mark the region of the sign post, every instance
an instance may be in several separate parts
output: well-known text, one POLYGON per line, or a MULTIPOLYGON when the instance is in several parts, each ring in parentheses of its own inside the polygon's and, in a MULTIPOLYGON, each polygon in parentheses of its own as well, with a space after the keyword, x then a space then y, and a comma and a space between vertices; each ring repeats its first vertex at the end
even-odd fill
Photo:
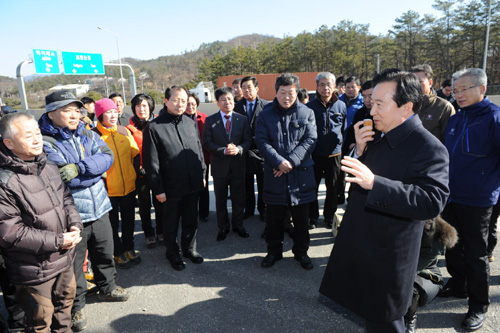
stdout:
POLYGON ((64 74, 69 75, 105 75, 103 62, 101 54, 90 53, 74 52, 62 52, 62 57, 64 70, 64 74))
POLYGON ((36 74, 60 74, 60 70, 59 68, 57 52, 52 50, 33 49, 33 60, 35 64, 36 74))

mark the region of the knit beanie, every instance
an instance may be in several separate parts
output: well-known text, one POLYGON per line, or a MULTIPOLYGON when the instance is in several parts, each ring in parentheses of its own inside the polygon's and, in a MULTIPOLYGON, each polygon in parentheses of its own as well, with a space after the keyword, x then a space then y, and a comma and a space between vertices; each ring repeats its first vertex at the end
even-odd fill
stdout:
POLYGON ((119 110, 118 109, 118 108, 114 102, 110 99, 106 98, 103 98, 95 103, 95 114, 96 118, 97 118, 105 112, 111 109, 119 110))

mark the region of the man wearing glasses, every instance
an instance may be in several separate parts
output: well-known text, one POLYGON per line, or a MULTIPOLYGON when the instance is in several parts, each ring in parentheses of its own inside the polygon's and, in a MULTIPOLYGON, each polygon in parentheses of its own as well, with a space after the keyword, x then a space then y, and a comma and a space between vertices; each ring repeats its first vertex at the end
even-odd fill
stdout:
POLYGON ((446 265, 451 277, 440 294, 441 297, 449 297, 468 298, 469 310, 462 323, 462 327, 470 331, 476 330, 482 327, 489 304, 489 265, 487 251, 489 227, 492 208, 497 202, 500 190, 500 108, 485 97, 487 82, 487 75, 482 69, 472 68, 456 72, 453 76, 453 90, 460 110, 449 119, 445 134, 445 144, 450 156, 449 178, 450 196, 442 217, 458 230, 459 240, 455 247, 446 252, 446 265))

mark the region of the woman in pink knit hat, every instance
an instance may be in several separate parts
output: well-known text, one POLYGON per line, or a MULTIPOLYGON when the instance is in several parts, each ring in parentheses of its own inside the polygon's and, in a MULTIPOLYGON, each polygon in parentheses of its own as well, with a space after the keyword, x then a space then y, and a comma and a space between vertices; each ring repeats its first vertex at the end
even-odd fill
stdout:
POLYGON ((108 192, 112 205, 112 210, 109 214, 110 219, 113 230, 114 246, 114 256, 116 264, 122 268, 129 268, 131 264, 136 264, 140 263, 141 259, 138 252, 134 248, 134 243, 135 201, 135 184, 137 172, 140 167, 140 160, 139 149, 130 131, 121 125, 117 125, 119 115, 117 105, 110 99, 104 98, 96 102, 95 107, 95 114, 98 120, 97 125, 93 130, 101 136, 101 137, 113 151, 114 155, 114 160, 112 166, 107 172, 107 176, 106 180, 108 192), (118 233, 119 227, 119 212, 121 216, 122 226, 122 237, 120 238, 118 233))

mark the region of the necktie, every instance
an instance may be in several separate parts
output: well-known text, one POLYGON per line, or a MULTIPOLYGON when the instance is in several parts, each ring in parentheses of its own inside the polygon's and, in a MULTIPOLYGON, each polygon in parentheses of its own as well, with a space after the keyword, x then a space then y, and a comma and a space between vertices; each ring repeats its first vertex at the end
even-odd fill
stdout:
POLYGON ((250 103, 248 107, 247 116, 248 114, 248 118, 250 121, 252 117, 253 107, 253 103, 250 103))
POLYGON ((227 134, 231 133, 230 132, 231 123, 230 116, 228 115, 223 116, 226 118, 226 126, 225 126, 227 134))

